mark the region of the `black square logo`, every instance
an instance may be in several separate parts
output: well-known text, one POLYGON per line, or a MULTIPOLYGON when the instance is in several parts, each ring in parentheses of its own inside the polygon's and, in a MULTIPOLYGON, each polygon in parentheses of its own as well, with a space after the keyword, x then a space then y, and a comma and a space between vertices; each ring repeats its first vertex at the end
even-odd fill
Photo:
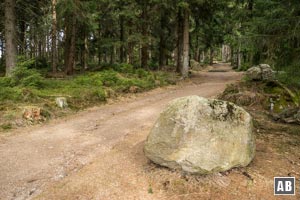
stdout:
POLYGON ((295 195, 295 177, 275 177, 274 180, 274 195, 295 195))

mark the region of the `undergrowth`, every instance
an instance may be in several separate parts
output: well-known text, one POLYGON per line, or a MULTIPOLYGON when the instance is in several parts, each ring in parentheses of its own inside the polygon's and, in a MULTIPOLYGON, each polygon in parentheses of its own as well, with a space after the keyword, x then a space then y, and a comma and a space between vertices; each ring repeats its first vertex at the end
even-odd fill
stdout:
MULTIPOLYGON (((130 65, 121 64, 123 65, 115 65, 110 68, 105 68, 101 71, 95 72, 91 72, 62 79, 50 79, 46 78, 36 69, 32 69, 22 65, 17 67, 11 77, 0 77, 0 112, 2 116, 9 111, 12 105, 40 105, 45 105, 51 109, 55 108, 55 97, 66 97, 69 105, 72 110, 82 109, 92 105, 105 102, 107 98, 111 97, 111 94, 117 95, 122 93, 143 92, 160 86, 164 86, 172 83, 170 76, 166 73, 162 72, 152 72, 141 69, 135 69, 130 65)), ((1 129, 7 129, 11 127, 6 124, 1 129)), ((2 117, 0 117, 0 125, 4 123, 2 117)))
POLYGON ((300 87, 300 69, 299 64, 294 64, 296 65, 293 65, 285 67, 279 67, 276 69, 280 72, 277 73, 277 76, 278 80, 282 82, 291 87, 293 87, 299 89, 300 87))

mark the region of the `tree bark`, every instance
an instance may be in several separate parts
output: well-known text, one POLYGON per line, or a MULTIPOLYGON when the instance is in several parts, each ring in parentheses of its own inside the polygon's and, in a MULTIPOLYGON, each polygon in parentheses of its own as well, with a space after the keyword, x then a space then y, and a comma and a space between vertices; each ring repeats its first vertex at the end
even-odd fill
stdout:
POLYGON ((210 65, 213 65, 214 51, 213 47, 210 47, 210 65))
POLYGON ((57 2, 56 0, 52 0, 52 34, 52 45, 51 49, 52 53, 52 60, 51 58, 52 69, 53 73, 56 73, 57 71, 58 58, 57 47, 57 19, 56 6, 57 2))
POLYGON ((3 33, 0 33, 0 61, 2 61, 4 57, 5 53, 4 46, 4 42, 3 33))
POLYGON ((199 41, 199 36, 196 36, 196 43, 194 55, 194 60, 198 62, 200 61, 200 56, 199 41))
POLYGON ((223 45, 222 46, 222 60, 223 62, 227 62, 230 61, 231 57, 231 47, 225 44, 223 45))
POLYGON ((124 20, 124 16, 121 15, 119 21, 120 19, 120 43, 121 41, 120 50, 120 62, 122 63, 126 60, 125 57, 126 57, 124 45, 125 41, 125 31, 124 20))
POLYGON ((141 67, 145 69, 148 69, 148 62, 149 58, 148 49, 148 30, 147 13, 147 4, 143 6, 142 15, 142 21, 143 19, 142 26, 142 32, 143 40, 144 40, 142 44, 141 51, 141 67))
POLYGON ((237 67, 239 71, 241 68, 242 63, 242 59, 241 44, 241 40, 239 37, 238 41, 238 45, 237 60, 237 67))
POLYGON ((166 45, 165 30, 164 32, 166 25, 166 16, 165 11, 162 7, 161 11, 160 28, 160 34, 159 51, 159 67, 161 68, 166 65, 166 45))
POLYGON ((23 20, 22 19, 19 23, 19 27, 20 31, 19 36, 20 45, 19 46, 19 54, 24 55, 26 52, 26 41, 25 37, 26 33, 26 22, 23 20))
POLYGON ((181 74, 183 78, 187 78, 189 74, 189 50, 190 46, 189 39, 189 11, 188 9, 184 9, 184 16, 183 33, 183 66, 182 64, 181 74))
POLYGON ((200 60, 200 62, 204 63, 206 59, 206 54, 204 50, 202 50, 201 57, 199 60, 200 60))
POLYGON ((14 0, 5 0, 5 43, 6 51, 5 49, 6 55, 5 53, 6 63, 6 76, 11 76, 12 72, 16 65, 17 48, 16 39, 16 15, 15 11, 16 1, 14 0))
POLYGON ((88 68, 88 59, 89 55, 88 42, 87 35, 85 32, 84 37, 84 42, 83 57, 83 64, 84 70, 87 70, 88 68))
POLYGON ((182 8, 179 8, 178 14, 177 17, 177 49, 176 54, 177 52, 176 60, 177 58, 177 63, 176 72, 181 73, 181 69, 183 68, 183 28, 184 20, 182 14, 182 8))
POLYGON ((110 55, 110 64, 114 64, 115 62, 115 47, 116 46, 112 45, 110 55))
POLYGON ((98 31, 97 39, 98 55, 98 65, 100 65, 102 61, 101 45, 101 35, 102 37, 101 30, 101 21, 99 17, 98 26, 99 26, 98 31))
POLYGON ((67 21, 66 28, 66 32, 65 51, 65 72, 68 76, 69 75, 73 74, 73 70, 75 62, 75 55, 76 29, 76 18, 73 16, 75 15, 71 15, 67 17, 66 21, 67 21))

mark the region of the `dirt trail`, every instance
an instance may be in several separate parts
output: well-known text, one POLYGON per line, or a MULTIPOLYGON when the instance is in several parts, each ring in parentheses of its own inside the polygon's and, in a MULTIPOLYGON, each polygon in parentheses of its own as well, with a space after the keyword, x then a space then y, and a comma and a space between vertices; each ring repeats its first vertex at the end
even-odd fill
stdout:
POLYGON ((175 98, 188 95, 198 95, 206 97, 212 97, 223 91, 227 83, 234 82, 240 79, 241 74, 231 71, 227 65, 215 65, 216 69, 225 69, 229 72, 199 72, 194 74, 192 79, 175 86, 155 90, 139 95, 135 98, 112 104, 86 110, 75 115, 52 121, 47 124, 30 128, 21 129, 11 132, 12 136, 4 138, 0 143, 0 199, 26 199, 34 197, 40 194, 39 198, 46 199, 145 199, 163 198, 163 194, 152 194, 148 182, 138 183, 145 175, 137 175, 138 170, 134 167, 141 168, 147 161, 143 156, 141 143, 146 137, 151 127, 161 111, 169 101, 175 98), (141 162, 134 163, 137 156, 141 162), (62 185, 71 185, 66 188, 62 185), (128 184, 129 179, 132 184, 128 184))

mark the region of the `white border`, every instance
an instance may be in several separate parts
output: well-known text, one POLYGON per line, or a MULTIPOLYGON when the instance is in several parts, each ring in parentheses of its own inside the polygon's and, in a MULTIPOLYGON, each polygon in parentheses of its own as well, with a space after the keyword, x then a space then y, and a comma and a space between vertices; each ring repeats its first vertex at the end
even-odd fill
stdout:
POLYGON ((274 187, 274 196, 295 196, 296 194, 296 186, 295 188, 296 184, 296 178, 294 177, 274 177, 274 183, 273 181, 274 187), (294 194, 275 194, 276 189, 275 188, 275 179, 277 178, 285 178, 294 179, 294 194))

